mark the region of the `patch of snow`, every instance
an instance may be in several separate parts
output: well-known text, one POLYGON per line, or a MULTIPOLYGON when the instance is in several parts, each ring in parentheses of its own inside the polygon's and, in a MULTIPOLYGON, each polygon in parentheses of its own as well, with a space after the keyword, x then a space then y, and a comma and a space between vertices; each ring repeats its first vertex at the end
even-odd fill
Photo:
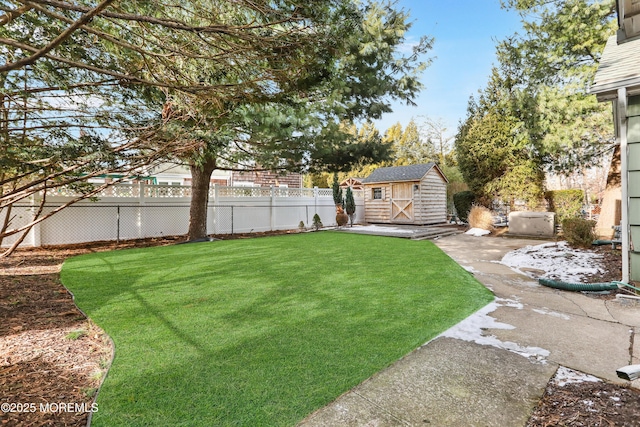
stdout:
POLYGON ((520 309, 520 310, 524 308, 523 304, 516 300, 499 298, 496 298, 496 302, 500 304, 500 306, 510 307, 513 308, 520 309))
POLYGON ((560 366, 552 380, 555 385, 562 387, 568 384, 576 383, 589 382, 601 382, 600 378, 577 371, 561 366, 560 366))
POLYGON ((581 283, 585 276, 601 272, 601 256, 589 251, 571 248, 566 242, 549 243, 533 246, 528 246, 506 253, 500 263, 509 267, 521 274, 526 275, 535 279, 544 278, 573 283, 581 283), (527 269, 545 271, 541 276, 526 270, 527 269))
POLYGON ((482 334, 487 329, 502 329, 506 330, 515 329, 515 327, 505 323, 497 322, 496 319, 488 315, 501 306, 506 306, 518 308, 522 308, 520 303, 512 300, 498 299, 441 334, 440 337, 448 337, 476 343, 482 345, 486 345, 507 350, 527 358, 535 360, 541 363, 546 363, 546 358, 550 355, 550 351, 537 347, 525 347, 513 342, 499 340, 496 336, 492 335, 488 336, 482 334), (502 300, 508 304, 501 304, 502 300))
POLYGON ((470 228, 465 234, 471 235, 477 237, 490 234, 490 231, 478 228, 470 228))
POLYGON ((560 313, 546 310, 542 309, 532 309, 534 312, 545 315, 548 315, 561 318, 565 320, 570 320, 569 316, 563 313, 560 313))

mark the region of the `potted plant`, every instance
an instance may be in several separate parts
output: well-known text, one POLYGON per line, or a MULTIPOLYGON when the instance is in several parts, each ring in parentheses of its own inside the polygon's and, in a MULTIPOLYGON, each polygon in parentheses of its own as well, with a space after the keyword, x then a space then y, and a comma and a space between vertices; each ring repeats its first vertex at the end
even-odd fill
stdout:
POLYGON ((342 204, 336 205, 336 222, 338 225, 338 227, 342 227, 342 226, 346 225, 349 220, 349 216, 344 212, 344 210, 342 204))

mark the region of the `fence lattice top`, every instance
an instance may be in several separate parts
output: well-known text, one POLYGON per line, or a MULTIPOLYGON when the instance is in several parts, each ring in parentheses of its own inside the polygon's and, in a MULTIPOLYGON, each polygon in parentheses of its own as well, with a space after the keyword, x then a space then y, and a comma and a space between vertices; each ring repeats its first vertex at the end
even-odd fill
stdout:
MULTIPOLYGON (((277 197, 300 198, 332 198, 332 189, 320 188, 298 188, 264 187, 227 186, 211 185, 209 192, 209 196, 214 199, 218 197, 244 198, 249 197, 277 197)), ((175 198, 191 198, 191 186, 177 185, 153 185, 140 183, 138 184, 115 184, 104 189, 97 197, 117 197, 128 198, 132 197, 175 198)), ((79 194, 70 188, 57 188, 49 191, 48 195, 67 196, 78 196, 79 194)), ((364 197, 363 190, 353 190, 354 197, 364 197)))

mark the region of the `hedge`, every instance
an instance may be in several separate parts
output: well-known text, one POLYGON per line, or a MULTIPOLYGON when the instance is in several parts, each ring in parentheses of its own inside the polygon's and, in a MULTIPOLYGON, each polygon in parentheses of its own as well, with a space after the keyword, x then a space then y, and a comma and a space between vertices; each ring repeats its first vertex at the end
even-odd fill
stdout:
POLYGON ((453 200, 456 211, 459 219, 465 222, 469 221, 468 220, 468 216, 472 206, 475 201, 475 196, 473 192, 469 191, 463 191, 453 195, 453 200))
POLYGON ((566 219, 575 218, 580 217, 584 199, 584 194, 583 190, 577 189, 571 189, 569 190, 562 190, 548 191, 545 193, 545 197, 549 205, 549 210, 556 213, 557 221, 561 223, 566 219))

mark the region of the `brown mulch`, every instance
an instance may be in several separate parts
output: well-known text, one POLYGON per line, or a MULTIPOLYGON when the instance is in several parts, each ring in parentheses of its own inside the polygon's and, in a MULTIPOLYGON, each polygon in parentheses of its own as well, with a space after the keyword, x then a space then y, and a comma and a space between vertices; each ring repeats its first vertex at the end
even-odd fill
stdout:
POLYGON ((602 283, 616 281, 620 281, 622 274, 622 264, 621 249, 612 249, 611 245, 602 245, 600 246, 593 246, 590 250, 600 257, 600 263, 605 267, 603 272, 589 276, 586 276, 584 282, 587 283, 602 283))
POLYGON ((548 385, 541 400, 528 421, 525 427, 578 426, 592 427, 611 426, 640 426, 640 391, 630 388, 603 382, 584 382, 560 385, 551 380, 548 385))
POLYGON ((0 259, 0 425, 15 426, 77 426, 86 425, 93 399, 111 359, 111 342, 100 329, 90 323, 74 303, 72 297, 60 283, 58 271, 65 257, 84 251, 52 250, 40 249, 31 251, 20 251, 10 258, 0 259), (74 408, 61 407, 60 403, 72 403, 74 408))
MULTIPOLYGON (((105 242, 50 248, 23 249, 8 258, 0 258, 0 426, 85 426, 92 410, 99 410, 93 400, 112 358, 113 351, 110 339, 75 306, 72 296, 59 282, 59 271, 63 261, 68 257, 85 253, 125 248, 174 244, 185 240, 181 237, 168 237, 160 239, 149 239, 119 243, 105 242)), ((555 426, 640 426, 640 394, 635 390, 604 382, 571 384, 561 387, 550 381, 544 395, 528 423, 527 427, 555 426)), ((611 250, 610 246, 594 248, 606 258, 607 271, 589 281, 600 282, 619 280, 621 268, 620 252, 611 250)), ((238 234, 231 236, 215 236, 222 239, 247 238, 294 232, 238 234)))
MULTIPOLYGON (((585 277, 584 283, 606 283, 616 281, 620 281, 622 277, 622 259, 620 249, 612 249, 611 245, 593 246, 592 251, 601 256, 601 264, 605 267, 603 272, 585 277)), ((616 289, 605 292, 599 293, 585 293, 586 295, 602 299, 615 299, 617 294, 630 295, 634 294, 632 290, 616 289)))

